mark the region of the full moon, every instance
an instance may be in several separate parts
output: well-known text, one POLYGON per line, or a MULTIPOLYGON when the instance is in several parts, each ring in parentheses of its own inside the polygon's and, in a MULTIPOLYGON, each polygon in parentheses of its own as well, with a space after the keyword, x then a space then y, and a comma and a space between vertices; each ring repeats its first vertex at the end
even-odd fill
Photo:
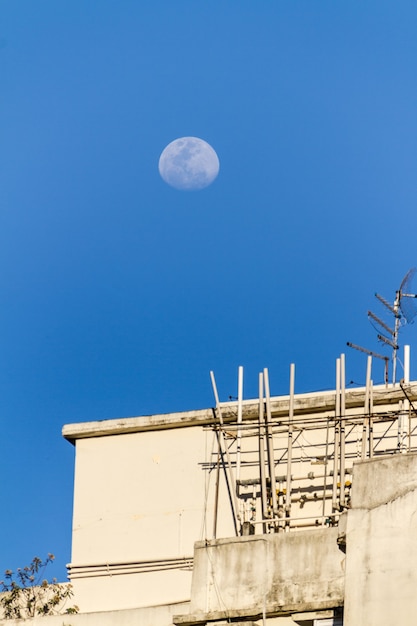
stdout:
POLYGON ((169 185, 179 190, 199 190, 208 186, 214 181, 218 174, 219 170, 219 160, 215 151, 208 143, 201 139, 194 137, 183 137, 175 140, 168 144, 161 154, 159 161, 159 171, 162 178, 169 185))

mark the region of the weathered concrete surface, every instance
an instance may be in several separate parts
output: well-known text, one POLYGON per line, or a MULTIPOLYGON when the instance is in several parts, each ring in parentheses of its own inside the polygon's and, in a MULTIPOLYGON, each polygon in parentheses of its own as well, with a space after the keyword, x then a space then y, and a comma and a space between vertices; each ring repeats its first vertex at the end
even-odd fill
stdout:
POLYGON ((354 489, 352 495, 352 508, 348 514, 346 541, 347 548, 346 575, 345 626, 391 626, 398 623, 404 626, 415 626, 417 609, 417 454, 399 454, 390 457, 376 458, 354 465, 354 489))
POLYGON ((119 609, 132 609, 136 608, 171 604, 188 601, 192 574, 191 570, 172 569, 170 570, 121 575, 114 575, 81 578, 73 581, 74 596, 71 601, 78 606, 83 613, 102 612, 106 611, 113 612, 119 609))
MULTIPOLYGON (((202 426, 216 423, 218 419, 213 408, 167 414, 93 421, 82 423, 68 424, 63 427, 63 435, 67 440, 72 442, 84 438, 96 437, 139 432, 196 426, 202 426)), ((296 394, 294 400, 294 415, 321 413, 335 410, 335 391, 327 391, 301 394, 296 394)), ((374 406, 395 404, 404 399, 404 392, 398 387, 386 388, 384 385, 374 387, 374 406), (383 393, 378 393, 379 388, 383 393)), ((364 406, 365 394, 365 388, 358 388, 346 390, 345 404, 347 409, 351 409, 364 406)), ((284 417, 288 415, 289 407, 289 396, 271 397, 271 409, 273 417, 284 417)), ((257 419, 259 408, 259 400, 243 401, 243 420, 257 419)), ((223 421, 227 422, 236 420, 237 402, 221 402, 223 421)), ((407 395, 412 401, 417 400, 417 383, 407 383, 407 395)))
MULTIPOLYGON (((227 616, 261 615, 264 611, 271 615, 283 615, 293 612, 332 608, 343 604, 344 592, 344 555, 339 549, 337 543, 338 529, 323 528, 299 532, 243 537, 197 543, 195 549, 190 611, 195 621, 209 614, 218 617, 227 616)), ((188 621, 184 615, 177 623, 188 621)))
MULTIPOLYGON (((192 558, 194 542, 205 538, 234 536, 240 531, 235 526, 229 494, 237 491, 237 510, 244 511, 249 504, 256 520, 256 535, 263 533, 261 488, 259 482, 259 399, 243 401, 244 436, 237 451, 237 402, 222 403, 223 429, 231 461, 218 453, 218 433, 214 427, 220 419, 213 409, 66 425, 63 436, 76 444, 76 454, 71 562, 68 569, 75 595, 74 600, 83 612, 112 611, 190 599, 192 558), (239 456, 239 484, 234 486, 234 475, 239 456)), ((296 527, 309 524, 311 528, 332 515, 337 504, 330 495, 333 459, 329 458, 335 424, 336 391, 295 394, 293 425, 300 437, 292 453, 291 535, 296 527)), ((399 388, 374 387, 374 414, 373 429, 374 443, 378 450, 394 450, 397 443, 396 428, 389 428, 404 402, 404 392, 399 388)), ((278 489, 286 489, 289 424, 289 396, 271 398, 274 433, 272 438, 278 489)), ((347 419, 357 426, 355 432, 362 433, 365 389, 355 389, 346 391, 347 419)), ((357 457, 358 444, 357 436, 345 440, 346 461, 345 469, 350 478, 352 459, 357 457)), ((417 383, 407 385, 406 394, 413 401, 417 396, 417 383)), ((345 478, 345 497, 350 492, 351 482, 345 478)), ((412 443, 417 447, 417 427, 412 443)))
POLYGON ((27 620, 18 620, 0 619, 0 626, 114 626, 172 626, 172 615, 182 610, 185 611, 188 607, 187 603, 177 603, 175 604, 165 605, 126 610, 85 613, 70 615, 40 616, 27 620))

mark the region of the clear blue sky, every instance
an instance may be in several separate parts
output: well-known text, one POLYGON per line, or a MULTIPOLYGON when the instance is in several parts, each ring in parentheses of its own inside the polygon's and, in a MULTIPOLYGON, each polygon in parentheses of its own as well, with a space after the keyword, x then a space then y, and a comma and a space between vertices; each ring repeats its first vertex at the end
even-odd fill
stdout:
MULTIPOLYGON (((332 388, 336 357, 347 351, 347 379, 364 382, 366 357, 345 347, 348 340, 382 352, 366 316, 368 307, 387 318, 374 302, 375 290, 391 300, 405 272, 417 263, 417 3, 413 0, 286 1, 120 0, 0 0, 0 346, 1 474, 0 571, 24 565, 34 556, 54 552, 57 558, 51 574, 63 580, 70 557, 74 449, 60 437, 62 424, 201 408, 214 404, 208 371, 215 370, 221 399, 236 395, 238 365, 245 366, 245 398, 256 395, 258 370, 269 367, 272 394, 287 393, 290 362, 296 362, 296 392, 332 388), (222 166, 217 180, 202 192, 181 192, 167 186, 158 175, 158 158, 164 147, 176 137, 199 136, 215 148, 222 166)), ((415 326, 404 327, 401 341, 412 345, 412 375, 416 375, 415 326)), ((375 381, 382 381, 382 367, 376 363, 375 381)))

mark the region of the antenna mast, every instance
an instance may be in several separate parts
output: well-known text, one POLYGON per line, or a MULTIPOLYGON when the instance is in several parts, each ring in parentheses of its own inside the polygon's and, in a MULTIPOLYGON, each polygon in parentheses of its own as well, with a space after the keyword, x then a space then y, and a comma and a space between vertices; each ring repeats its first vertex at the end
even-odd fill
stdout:
POLYGON ((378 332, 377 336, 378 340, 392 348, 392 382, 395 387, 397 375, 397 353, 399 348, 398 341, 399 330, 401 326, 412 322, 417 313, 417 305, 409 300, 417 298, 417 294, 410 293, 412 279, 416 271, 416 268, 411 268, 404 277, 399 288, 395 293, 395 298, 392 305, 384 298, 376 292, 375 296, 390 312, 394 317, 394 328, 392 329, 370 311, 368 311, 368 319, 377 324, 382 331, 378 332))
MULTIPOLYGON (((376 315, 372 311, 368 310, 368 318, 377 332, 377 337, 380 342, 392 348, 392 382, 395 387, 397 375, 397 354, 399 347, 398 342, 398 338, 400 327, 408 323, 412 323, 414 318, 417 314, 416 293, 412 293, 411 284, 413 277, 416 272, 416 268, 411 268, 404 277, 399 288, 395 293, 395 298, 392 304, 379 294, 375 292, 375 296, 379 301, 394 317, 394 323, 392 327, 387 324, 376 315)), ((348 343, 349 346, 368 354, 385 360, 385 383, 388 384, 388 358, 370 351, 354 344, 348 343)))

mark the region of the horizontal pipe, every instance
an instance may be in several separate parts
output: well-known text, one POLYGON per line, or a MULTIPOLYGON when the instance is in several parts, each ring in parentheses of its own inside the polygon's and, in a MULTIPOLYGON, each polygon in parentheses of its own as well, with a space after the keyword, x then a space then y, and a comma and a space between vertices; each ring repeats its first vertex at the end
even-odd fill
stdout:
POLYGON ((191 569, 193 565, 193 556, 188 557, 184 557, 161 559, 138 562, 121 562, 79 565, 73 564, 66 565, 69 575, 69 579, 103 576, 123 575, 135 573, 141 573, 177 569, 191 569))
MULTIPOLYGON (((304 476, 296 477, 292 476, 292 481, 313 480, 320 479, 326 476, 323 474, 313 474, 311 473, 304 476)), ((241 479, 238 484, 241 486, 251 486, 260 484, 259 477, 254 479, 241 479)), ((275 478, 276 482, 284 482, 287 476, 281 475, 282 476, 277 475, 275 478)), ((346 468, 345 473, 348 474, 353 474, 353 468, 346 468)), ((333 470, 327 473, 327 476, 333 476, 333 470)))
MULTIPOLYGON (((336 420, 334 416, 329 416, 318 418, 314 416, 297 419, 295 418, 293 424, 295 430, 324 430, 328 423, 334 424, 336 420)), ((374 409, 373 416, 375 421, 380 422, 392 421, 398 418, 398 415, 408 413, 403 409, 398 408, 389 410, 387 409, 379 412, 374 409)), ((255 436, 259 429, 258 418, 252 417, 250 423, 243 423, 240 427, 242 430, 242 437, 250 437, 255 436)), ((362 411, 353 413, 345 413, 345 420, 346 425, 354 426, 359 423, 361 424, 364 417, 368 415, 363 412, 363 406, 362 411)), ((273 421, 271 430, 274 435, 286 435, 288 432, 289 422, 281 420, 278 423, 273 421)), ((236 439, 238 427, 237 422, 230 419, 226 424, 226 420, 222 426, 222 430, 233 439, 236 439)), ((213 422, 205 426, 203 430, 213 430, 213 424, 217 424, 214 419, 213 422)))
POLYGON ((331 514, 329 515, 321 515, 301 517, 291 517, 273 518, 269 518, 257 520, 252 522, 253 525, 264 523, 277 523, 281 522, 284 523, 294 521, 298 521, 316 520, 331 519, 329 518, 335 519, 339 519, 341 514, 331 514))

